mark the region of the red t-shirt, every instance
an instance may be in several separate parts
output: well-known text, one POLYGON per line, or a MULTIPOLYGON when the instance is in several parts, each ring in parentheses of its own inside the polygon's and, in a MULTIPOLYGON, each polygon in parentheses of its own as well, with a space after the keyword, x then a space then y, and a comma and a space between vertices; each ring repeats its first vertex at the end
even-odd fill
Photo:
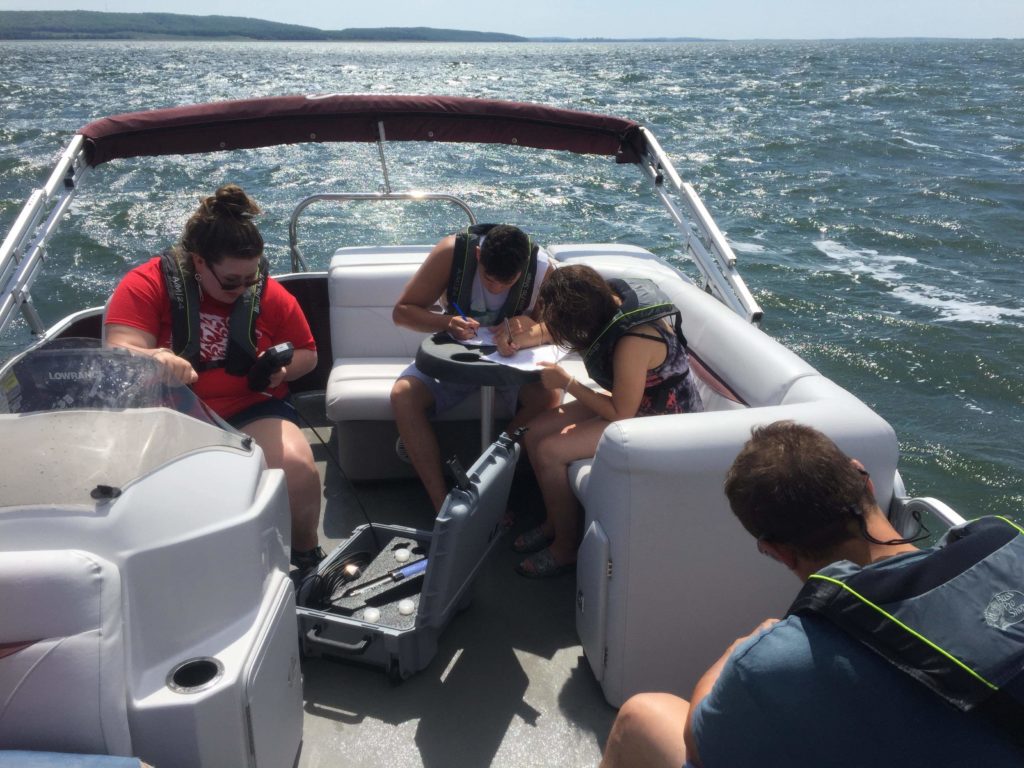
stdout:
MULTIPOLYGON (((154 335, 158 346, 171 347, 171 306, 158 256, 129 272, 116 288, 107 308, 105 323, 130 326, 154 335)), ((257 348, 260 353, 276 344, 289 341, 298 349, 316 350, 316 346, 307 321, 296 299, 273 278, 267 280, 256 325, 257 348)), ((228 375, 222 367, 199 372, 198 381, 191 386, 195 394, 223 418, 227 418, 254 404, 265 401, 267 396, 249 389, 246 377, 228 375)), ((228 335, 228 321, 233 305, 214 300, 204 293, 200 306, 200 352, 202 361, 223 359, 226 354, 228 335)), ((288 394, 287 385, 283 383, 269 392, 280 399, 288 394)))

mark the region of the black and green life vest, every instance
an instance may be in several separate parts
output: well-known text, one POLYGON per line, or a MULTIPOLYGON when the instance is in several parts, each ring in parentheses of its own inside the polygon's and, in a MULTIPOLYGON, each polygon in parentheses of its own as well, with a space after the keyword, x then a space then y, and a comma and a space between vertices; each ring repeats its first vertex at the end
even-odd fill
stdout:
POLYGON ((817 615, 825 618, 963 712, 977 712, 1005 730, 1018 745, 1024 746, 1024 529, 1003 517, 986 517, 951 529, 929 555, 895 569, 861 568, 848 561, 837 562, 810 576, 787 614, 817 615))
MULTIPOLYGON (((496 224, 478 224, 469 227, 455 236, 452 265, 446 295, 447 304, 453 311, 456 305, 470 313, 472 295, 472 287, 478 264, 475 250, 483 238, 496 224)), ((505 302, 495 318, 495 322, 499 322, 505 318, 526 314, 529 308, 537 272, 539 247, 530 238, 530 257, 526 267, 521 273, 515 284, 510 288, 505 302)))
MULTIPOLYGON (((581 355, 589 376, 600 386, 610 391, 614 380, 613 363, 614 349, 619 340, 634 327, 674 315, 673 327, 679 342, 685 347, 686 341, 681 328, 681 312, 657 286, 653 281, 645 279, 622 279, 614 278, 607 281, 609 285, 622 301, 618 311, 599 333, 592 343, 581 355)), ((675 382, 665 381, 664 386, 675 382)))
POLYGON ((256 326, 269 272, 269 262, 261 257, 259 267, 259 282, 247 289, 235 301, 228 319, 228 341, 226 357, 221 360, 202 362, 200 346, 200 298, 198 285, 185 274, 177 258, 168 250, 161 254, 161 265, 171 310, 171 348, 175 354, 189 361, 197 372, 222 366, 229 375, 245 376, 258 356, 256 326))

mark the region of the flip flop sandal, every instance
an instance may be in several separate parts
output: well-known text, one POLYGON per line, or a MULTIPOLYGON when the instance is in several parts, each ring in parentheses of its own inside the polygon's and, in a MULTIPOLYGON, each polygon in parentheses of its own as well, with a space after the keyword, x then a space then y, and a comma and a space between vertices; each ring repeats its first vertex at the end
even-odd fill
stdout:
POLYGON ((524 559, 515 569, 521 575, 528 578, 549 578, 576 571, 576 563, 557 564, 548 547, 524 559))
POLYGON ((513 551, 524 554, 528 554, 540 551, 550 544, 554 537, 546 534, 540 525, 525 532, 519 536, 513 541, 512 546, 513 551))

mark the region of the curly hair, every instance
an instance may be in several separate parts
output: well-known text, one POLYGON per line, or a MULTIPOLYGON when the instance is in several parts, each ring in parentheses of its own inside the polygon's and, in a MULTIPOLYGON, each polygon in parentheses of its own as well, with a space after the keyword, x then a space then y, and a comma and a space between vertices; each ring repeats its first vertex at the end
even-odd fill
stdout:
POLYGON ((584 265, 571 265, 553 270, 539 292, 540 314, 554 342, 559 346, 581 352, 589 347, 600 332, 614 316, 618 309, 616 295, 601 275, 592 268, 584 265))
POLYGON ((237 184, 227 184, 218 188, 214 194, 205 198, 186 223, 178 247, 187 253, 200 255, 207 263, 218 264, 227 256, 248 259, 263 255, 264 241, 254 221, 254 217, 262 211, 257 204, 237 184))

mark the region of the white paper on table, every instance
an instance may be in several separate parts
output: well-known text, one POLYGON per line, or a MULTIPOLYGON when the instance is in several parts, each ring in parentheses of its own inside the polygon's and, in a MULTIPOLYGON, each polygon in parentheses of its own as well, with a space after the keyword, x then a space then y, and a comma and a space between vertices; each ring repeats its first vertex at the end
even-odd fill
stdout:
POLYGON ((555 345, 550 344, 518 350, 513 356, 503 356, 497 352, 482 356, 482 359, 523 370, 531 371, 540 368, 539 362, 557 363, 564 357, 565 352, 555 345))
POLYGON ((495 338, 495 334, 491 331, 489 327, 481 326, 477 329, 476 336, 468 339, 456 339, 452 338, 460 344, 467 346, 497 346, 495 338))

